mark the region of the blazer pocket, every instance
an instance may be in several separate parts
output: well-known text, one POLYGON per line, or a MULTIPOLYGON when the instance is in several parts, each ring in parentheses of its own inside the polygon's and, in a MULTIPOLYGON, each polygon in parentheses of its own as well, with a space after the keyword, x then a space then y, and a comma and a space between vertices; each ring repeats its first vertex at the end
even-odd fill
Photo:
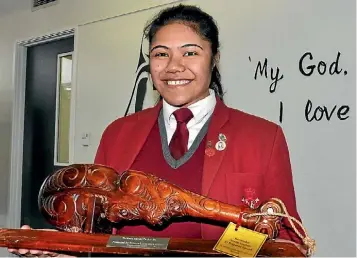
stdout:
POLYGON ((235 205, 240 205, 245 204, 253 206, 258 206, 263 198, 263 175, 258 173, 226 173, 226 191, 228 203, 235 205))

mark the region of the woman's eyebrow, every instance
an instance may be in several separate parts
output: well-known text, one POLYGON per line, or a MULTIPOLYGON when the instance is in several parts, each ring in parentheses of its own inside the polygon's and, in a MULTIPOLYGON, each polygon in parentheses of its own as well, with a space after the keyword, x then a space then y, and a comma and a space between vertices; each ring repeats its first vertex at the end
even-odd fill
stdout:
MULTIPOLYGON (((203 51, 203 49, 200 45, 191 43, 187 44, 184 45, 180 47, 182 48, 189 47, 197 47, 202 49, 203 51)), ((156 49, 161 48, 163 48, 167 50, 170 48, 164 45, 158 45, 154 47, 149 51, 151 52, 156 49)))
POLYGON ((188 47, 192 47, 192 46, 201 48, 203 51, 203 49, 200 45, 196 44, 186 44, 182 46, 181 47, 181 48, 188 47))
POLYGON ((167 50, 170 49, 166 46, 162 45, 158 45, 154 47, 149 51, 151 52, 156 49, 159 48, 163 48, 167 50))

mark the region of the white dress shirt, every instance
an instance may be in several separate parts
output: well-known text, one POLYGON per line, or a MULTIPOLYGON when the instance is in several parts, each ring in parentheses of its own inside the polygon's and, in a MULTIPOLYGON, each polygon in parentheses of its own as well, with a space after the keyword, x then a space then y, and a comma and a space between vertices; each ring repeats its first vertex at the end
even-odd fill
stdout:
MULTIPOLYGON (((209 89, 210 95, 203 99, 187 107, 193 112, 193 118, 188 122, 187 127, 189 131, 188 149, 189 149, 199 132, 203 126, 213 113, 216 103, 216 99, 214 91, 211 89, 209 89)), ((163 99, 163 113, 167 135, 168 144, 169 144, 174 133, 176 129, 177 123, 173 112, 179 108, 173 106, 169 104, 163 99)))

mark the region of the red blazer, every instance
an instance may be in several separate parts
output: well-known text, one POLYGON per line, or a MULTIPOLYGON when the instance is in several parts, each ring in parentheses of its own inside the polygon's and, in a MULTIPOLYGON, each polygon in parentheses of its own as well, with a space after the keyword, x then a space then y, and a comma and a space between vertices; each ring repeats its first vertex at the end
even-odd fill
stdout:
MULTIPOLYGON (((212 141, 213 147, 218 140, 218 135, 222 132, 226 137, 226 148, 222 151, 215 151, 215 155, 211 156, 205 155, 201 194, 217 200, 236 205, 243 205, 242 198, 254 201, 257 197, 261 202, 271 197, 277 197, 284 202, 288 210, 289 214, 300 220, 297 210, 288 147, 282 130, 278 125, 263 119, 228 107, 217 98, 217 104, 208 130, 207 141, 212 141)), ((119 119, 110 124, 104 131, 95 159, 95 163, 111 166, 120 173, 130 168, 144 143, 152 127, 157 120, 162 105, 161 101, 158 105, 119 119)), ((202 225, 202 238, 207 239, 218 239, 224 230, 210 225, 202 225)), ((300 239, 292 230, 283 228, 279 237, 301 243, 300 239)))

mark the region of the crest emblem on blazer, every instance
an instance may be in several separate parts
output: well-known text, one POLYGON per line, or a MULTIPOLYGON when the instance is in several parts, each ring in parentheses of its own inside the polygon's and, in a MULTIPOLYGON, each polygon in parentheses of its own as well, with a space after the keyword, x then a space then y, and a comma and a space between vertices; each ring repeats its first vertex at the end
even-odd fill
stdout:
POLYGON ((258 207, 260 201, 256 194, 256 193, 255 189, 251 188, 245 188, 244 191, 244 196, 242 198, 242 202, 248 206, 252 209, 254 209, 258 207))

